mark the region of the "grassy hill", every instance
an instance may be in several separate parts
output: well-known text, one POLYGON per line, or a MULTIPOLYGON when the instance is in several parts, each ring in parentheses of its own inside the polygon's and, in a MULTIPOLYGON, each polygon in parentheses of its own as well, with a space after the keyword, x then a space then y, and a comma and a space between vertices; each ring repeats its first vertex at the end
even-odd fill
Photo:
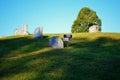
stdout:
POLYGON ((42 39, 33 39, 33 35, 27 36, 11 36, 6 38, 0 39, 0 80, 120 80, 120 33, 80 33, 78 34, 73 34, 73 40, 70 44, 69 42, 69 47, 62 49, 54 49, 49 46, 49 38, 53 36, 58 36, 62 37, 64 35, 60 34, 47 34, 43 36, 47 36, 46 37, 42 39))

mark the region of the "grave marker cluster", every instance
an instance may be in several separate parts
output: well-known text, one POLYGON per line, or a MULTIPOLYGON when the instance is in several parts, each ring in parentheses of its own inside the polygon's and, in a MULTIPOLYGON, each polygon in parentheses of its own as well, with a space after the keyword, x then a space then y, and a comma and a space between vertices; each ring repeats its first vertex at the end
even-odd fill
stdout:
POLYGON ((18 28, 14 31, 14 35, 29 35, 28 28, 28 26, 29 25, 25 24, 19 29, 18 28))
POLYGON ((63 39, 63 41, 60 37, 56 36, 53 36, 53 37, 49 39, 49 43, 52 48, 61 48, 68 47, 68 42, 71 42, 72 40, 72 35, 70 34, 64 34, 63 39))
MULTIPOLYGON (((49 45, 53 48, 63 48, 67 46, 63 45, 67 43, 72 41, 72 35, 70 34, 65 34, 64 33, 63 38, 62 40, 59 36, 54 36, 49 39, 49 45)), ((29 34, 28 31, 28 26, 29 25, 25 24, 19 29, 16 29, 14 33, 14 35, 28 35, 29 34)), ((43 27, 37 27, 36 29, 35 27, 34 34, 34 38, 43 38, 43 27)), ((67 44, 67 45, 68 45, 69 44, 67 44)))

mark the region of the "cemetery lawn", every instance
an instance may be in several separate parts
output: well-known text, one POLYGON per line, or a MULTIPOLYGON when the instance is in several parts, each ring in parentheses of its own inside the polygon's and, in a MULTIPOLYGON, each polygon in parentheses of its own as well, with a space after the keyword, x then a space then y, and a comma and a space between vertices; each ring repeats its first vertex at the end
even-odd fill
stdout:
POLYGON ((73 38, 72 42, 70 42, 68 47, 63 49, 54 49, 49 46, 49 38, 53 36, 58 36, 62 37, 64 35, 62 34, 45 34, 43 39, 33 39, 33 35, 25 36, 11 36, 1 39, 0 40, 0 80, 120 80, 120 33, 74 33, 76 34, 72 34, 73 38))

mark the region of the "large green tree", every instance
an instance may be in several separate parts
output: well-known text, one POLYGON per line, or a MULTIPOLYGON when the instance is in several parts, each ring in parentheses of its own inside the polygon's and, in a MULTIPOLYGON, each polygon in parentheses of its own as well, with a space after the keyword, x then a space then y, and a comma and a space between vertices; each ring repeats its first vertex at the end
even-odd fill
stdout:
POLYGON ((101 26, 102 24, 101 19, 97 16, 96 12, 87 7, 85 7, 81 9, 76 19, 73 23, 71 31, 72 31, 72 33, 86 32, 88 32, 90 26, 94 25, 98 25, 99 27, 99 31, 101 31, 101 26))

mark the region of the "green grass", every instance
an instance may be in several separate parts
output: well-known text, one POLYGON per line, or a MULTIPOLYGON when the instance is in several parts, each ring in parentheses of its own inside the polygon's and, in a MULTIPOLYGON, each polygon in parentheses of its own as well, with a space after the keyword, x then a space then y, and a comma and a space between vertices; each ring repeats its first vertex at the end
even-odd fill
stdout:
POLYGON ((6 38, 0 39, 0 80, 120 80, 120 33, 75 33, 77 34, 73 34, 73 39, 71 43, 69 43, 69 47, 62 49, 54 49, 49 46, 49 38, 53 36, 57 36, 57 35, 61 37, 64 35, 62 34, 47 34, 43 36, 47 36, 46 37, 42 39, 33 39, 33 35, 27 36, 11 36, 6 38))

